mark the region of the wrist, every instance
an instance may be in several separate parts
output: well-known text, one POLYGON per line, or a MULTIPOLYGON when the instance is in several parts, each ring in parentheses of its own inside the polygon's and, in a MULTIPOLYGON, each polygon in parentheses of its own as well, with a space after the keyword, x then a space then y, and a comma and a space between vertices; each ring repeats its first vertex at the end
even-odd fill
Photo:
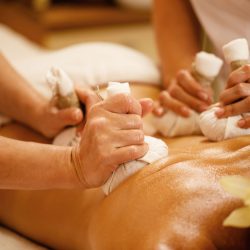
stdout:
POLYGON ((163 81, 165 86, 169 86, 169 84, 171 81, 171 80, 176 78, 176 76, 180 70, 190 70, 192 66, 192 64, 194 60, 194 55, 189 55, 177 62, 173 62, 170 69, 169 64, 168 62, 165 66, 164 63, 162 69, 163 81))
POLYGON ((38 98, 29 105, 27 104, 25 113, 24 114, 24 120, 23 122, 27 124, 27 125, 40 132, 41 132, 40 129, 44 122, 46 118, 46 109, 47 103, 48 101, 43 98, 39 96, 38 98))
POLYGON ((80 158, 80 150, 79 145, 77 145, 73 147, 68 148, 70 149, 70 159, 69 170, 71 173, 71 180, 74 185, 81 188, 88 188, 89 186, 86 180, 85 175, 83 172, 83 168, 81 159, 80 158))

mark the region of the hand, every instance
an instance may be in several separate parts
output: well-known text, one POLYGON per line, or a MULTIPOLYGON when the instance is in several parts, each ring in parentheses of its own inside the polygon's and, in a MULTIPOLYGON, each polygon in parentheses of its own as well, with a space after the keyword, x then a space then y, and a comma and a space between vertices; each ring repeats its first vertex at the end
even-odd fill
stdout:
MULTIPOLYGON (((40 110, 35 121, 36 123, 34 127, 40 132, 44 135, 49 138, 53 137, 66 127, 76 125, 83 121, 84 117, 82 110, 78 108, 69 108, 60 110, 50 104, 50 103, 46 102, 44 106, 40 110)), ((80 89, 76 89, 76 91, 80 102, 84 104, 87 112, 94 103, 100 101, 96 94, 92 90, 88 89, 80 89)))
POLYGON ((148 148, 147 144, 144 143, 144 134, 142 128, 142 122, 141 115, 149 111, 152 106, 152 100, 143 100, 140 102, 130 96, 122 94, 118 94, 94 105, 90 108, 84 130, 82 131, 80 144, 72 149, 72 166, 75 171, 82 186, 86 188, 101 186, 109 178, 112 173, 120 164, 140 158, 147 152, 148 148))
MULTIPOLYGON (((225 118, 231 116, 238 115, 244 113, 250 112, 250 83, 248 82, 250 79, 250 64, 247 64, 232 72, 229 76, 226 87, 220 96, 221 108, 216 112, 217 118, 225 118)), ((250 116, 246 116, 238 121, 238 126, 242 128, 250 128, 250 116)))
POLYGON ((201 112, 207 109, 212 102, 212 92, 211 88, 207 89, 204 88, 196 81, 188 70, 180 70, 177 74, 176 78, 170 81, 170 83, 167 88, 167 90, 161 92, 159 99, 159 103, 157 103, 153 113, 158 116, 163 115, 165 108, 169 109, 182 116, 188 117, 190 113, 190 108, 198 112, 201 112))

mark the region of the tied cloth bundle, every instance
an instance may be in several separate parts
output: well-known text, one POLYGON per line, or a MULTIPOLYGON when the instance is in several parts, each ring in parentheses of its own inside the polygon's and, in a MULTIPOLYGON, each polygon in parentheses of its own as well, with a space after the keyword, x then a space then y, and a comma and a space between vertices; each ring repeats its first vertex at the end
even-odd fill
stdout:
MULTIPOLYGON (((211 106, 211 108, 204 112, 200 116, 200 127, 203 133, 209 140, 214 141, 220 141, 240 136, 249 135, 250 133, 250 129, 244 129, 237 126, 237 122, 243 117, 249 115, 249 113, 218 119, 215 113, 219 108, 219 103, 211 106)), ((226 61, 231 67, 232 71, 248 63, 249 53, 248 43, 246 39, 236 39, 223 46, 223 51, 226 61)))
MULTIPOLYGON (((147 144, 148 144, 149 148, 148 152, 141 158, 136 160, 121 164, 112 174, 111 176, 103 186, 102 188, 104 193, 107 195, 113 191, 117 186, 130 176, 134 174, 147 165, 168 156, 168 148, 166 144, 162 140, 149 136, 145 136, 144 139, 147 144)), ((110 82, 107 88, 107 98, 116 94, 124 93, 130 95, 130 88, 128 83, 110 82)))
MULTIPOLYGON (((80 102, 79 104, 78 98, 75 92, 73 83, 69 77, 63 70, 58 67, 53 66, 47 73, 46 76, 46 80, 50 87, 52 91, 52 100, 53 104, 51 105, 55 105, 58 109, 63 109, 73 107, 80 107, 80 102)), ((10 122, 12 120, 7 117, 0 115, 0 126, 10 122)))
MULTIPOLYGON (((74 85, 72 81, 65 71, 58 67, 53 66, 47 73, 46 76, 47 83, 48 83, 52 90, 52 103, 59 109, 63 109, 73 107, 80 107, 80 103, 76 94, 75 91, 74 85)), ((80 142, 80 137, 76 133, 76 127, 71 127, 73 128, 66 129, 54 138, 53 144, 61 146, 72 146, 80 142)))
MULTIPOLYGON (((191 110, 189 117, 183 117, 171 111, 172 110, 167 110, 165 114, 161 117, 154 117, 153 123, 157 131, 161 133, 163 136, 170 137, 189 135, 198 134, 202 134, 199 125, 199 114, 193 110, 191 110)), ((191 72, 194 78, 205 88, 209 87, 215 80, 219 73, 223 63, 221 59, 210 53, 202 52, 196 53, 195 59, 192 65, 192 70, 191 72)))
POLYGON ((72 81, 66 73, 61 69, 57 67, 52 67, 48 72, 46 76, 46 79, 52 90, 53 95, 53 99, 55 103, 55 106, 60 109, 63 109, 71 107, 80 107, 80 104, 77 96, 74 89, 74 85, 72 81))

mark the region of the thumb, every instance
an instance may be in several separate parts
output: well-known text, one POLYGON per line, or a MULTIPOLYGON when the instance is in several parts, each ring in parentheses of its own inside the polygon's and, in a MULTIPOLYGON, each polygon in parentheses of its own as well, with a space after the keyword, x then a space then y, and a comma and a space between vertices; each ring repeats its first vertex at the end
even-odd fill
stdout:
POLYGON ((80 99, 81 103, 84 103, 86 107, 86 111, 88 114, 88 111, 91 107, 92 106, 97 103, 101 101, 100 99, 95 92, 90 89, 85 89, 77 88, 76 91, 77 94, 79 99, 80 99))
POLYGON ((142 98, 144 99, 140 99, 140 103, 142 108, 142 116, 144 116, 149 113, 153 110, 153 100, 149 98, 142 98))
POLYGON ((77 108, 68 108, 66 109, 58 110, 58 114, 57 116, 59 119, 63 124, 63 126, 74 125, 78 124, 82 121, 83 117, 83 113, 82 113, 81 109, 77 108))

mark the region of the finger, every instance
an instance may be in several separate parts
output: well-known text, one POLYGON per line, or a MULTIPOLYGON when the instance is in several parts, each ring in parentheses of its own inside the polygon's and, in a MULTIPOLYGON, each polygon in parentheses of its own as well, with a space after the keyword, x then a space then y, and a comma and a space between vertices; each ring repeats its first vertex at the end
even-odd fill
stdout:
POLYGON ((200 112, 204 111, 208 108, 208 104, 204 102, 203 102, 196 98, 190 95, 186 92, 180 87, 177 85, 172 85, 174 86, 170 89, 169 90, 170 95, 176 99, 177 99, 198 112, 200 112))
POLYGON ((144 144, 144 134, 142 130, 138 129, 133 129, 135 130, 126 130, 116 131, 114 134, 114 140, 112 140, 115 146, 115 147, 119 148, 132 145, 139 145, 144 144))
POLYGON ((86 121, 85 119, 79 124, 78 125, 76 128, 76 134, 80 136, 85 127, 86 121))
POLYGON ((116 149, 112 154, 112 160, 111 160, 113 164, 117 164, 117 166, 123 163, 124 163, 135 160, 142 157, 147 153, 148 149, 148 145, 145 143, 141 145, 135 145, 123 147, 116 149))
POLYGON ((159 101, 155 101, 154 104, 153 111, 152 111, 155 116, 160 117, 164 115, 164 111, 165 111, 163 107, 160 105, 159 101))
POLYGON ((186 105, 179 101, 171 97, 167 91, 162 91, 159 98, 160 104, 164 107, 171 110, 176 113, 184 117, 188 117, 190 114, 190 110, 186 105))
POLYGON ((84 103, 86 107, 86 111, 88 112, 93 105, 101 101, 99 97, 97 96, 95 92, 89 89, 77 88, 76 87, 76 92, 81 103, 84 103))
POLYGON ((249 116, 247 117, 246 117, 242 119, 241 118, 238 122, 238 126, 241 128, 246 128, 244 129, 250 128, 250 116, 249 116))
POLYGON ((142 109, 142 116, 144 116, 149 113, 153 110, 153 100, 149 98, 142 98, 144 99, 140 99, 140 101, 139 101, 141 105, 142 109))
POLYGON ((224 105, 232 103, 240 99, 245 97, 250 96, 250 84, 248 83, 240 83, 230 88, 224 90, 220 96, 220 100, 224 105))
POLYGON ((242 100, 232 104, 228 105, 225 106, 218 109, 215 113, 216 114, 218 118, 225 118, 230 116, 237 115, 244 113, 249 112, 250 108, 250 96, 248 97, 247 97, 242 100))
POLYGON ((210 105, 211 101, 211 97, 209 93, 209 92, 202 88, 201 84, 197 82, 188 70, 180 70, 177 75, 177 81, 180 86, 188 93, 193 96, 198 98, 203 101, 208 102, 210 105))
POLYGON ((142 108, 140 102, 134 98, 129 95, 125 94, 117 94, 108 98, 104 101, 102 103, 102 107, 107 110, 114 113, 133 114, 142 115, 142 108))
POLYGON ((227 84, 226 88, 230 88, 235 85, 239 83, 246 82, 250 79, 250 64, 247 64, 230 73, 227 83, 227 84))
POLYGON ((143 122, 141 116, 133 114, 118 114, 110 113, 110 112, 107 114, 112 124, 108 125, 113 127, 112 128, 119 130, 140 129, 144 128, 143 127, 143 122))
POLYGON ((82 109, 76 108, 68 108, 66 109, 58 110, 58 118, 66 125, 75 125, 81 122, 83 118, 83 114, 81 110, 82 109))

